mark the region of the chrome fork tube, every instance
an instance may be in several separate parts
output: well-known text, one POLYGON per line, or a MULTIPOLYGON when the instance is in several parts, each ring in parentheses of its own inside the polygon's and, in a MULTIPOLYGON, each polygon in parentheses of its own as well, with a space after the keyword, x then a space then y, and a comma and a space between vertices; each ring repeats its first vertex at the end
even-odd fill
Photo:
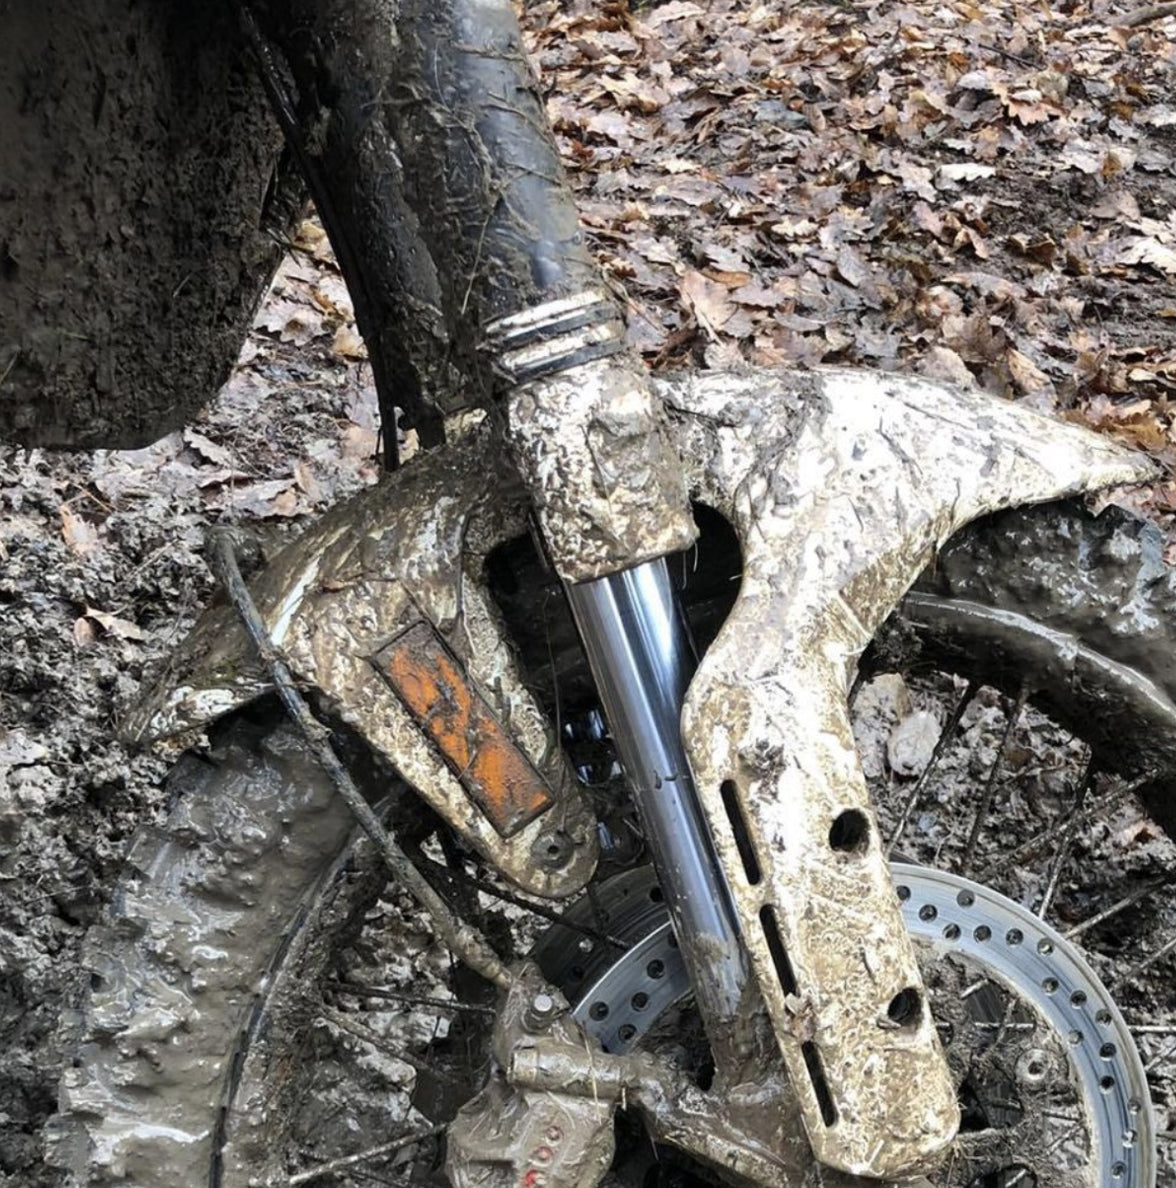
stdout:
POLYGON ((657 560, 605 578, 567 587, 569 598, 622 767, 628 779, 704 1023, 716 1055, 729 1044, 729 1035, 716 1034, 721 1024, 738 1019, 748 977, 746 956, 742 947, 729 888, 717 862, 681 740, 680 717, 686 690, 697 663, 664 560, 657 560))

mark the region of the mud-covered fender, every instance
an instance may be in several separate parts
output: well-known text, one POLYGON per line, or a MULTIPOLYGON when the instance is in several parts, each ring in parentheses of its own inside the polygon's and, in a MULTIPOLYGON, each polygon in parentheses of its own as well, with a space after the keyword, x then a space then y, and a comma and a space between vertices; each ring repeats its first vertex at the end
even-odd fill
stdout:
POLYGON ((0 439, 25 445, 81 448, 142 446, 187 423, 226 381, 304 201, 303 183, 294 169, 232 5, 165 0, 145 5, 115 0, 20 0, 4 5, 0 41, 0 265, 0 439))
POLYGON ((979 393, 952 390, 921 380, 846 370, 805 374, 701 375, 672 393, 697 496, 727 515, 743 544, 743 581, 733 609, 690 686, 683 718, 683 735, 703 807, 735 898, 744 936, 817 1160, 848 1172, 890 1180, 926 1164, 951 1140, 959 1121, 956 1097, 901 916, 853 739, 845 692, 862 649, 948 536, 970 520, 992 511, 1145 477, 1150 465, 1104 439, 979 393))
MULTIPOLYGON (((482 580, 484 556, 495 543, 525 532, 525 506, 515 480, 490 434, 479 430, 420 465, 408 466, 322 517, 252 582, 253 595, 275 643, 282 649, 297 680, 325 694, 340 719, 352 727, 476 849, 523 888, 544 895, 568 894, 582 886, 595 867, 595 824, 575 789, 574 779, 546 717, 524 685, 482 580), (394 642, 423 624, 459 666, 483 704, 545 783, 554 802, 544 813, 505 837, 468 794, 461 777, 416 722, 377 659, 394 642)), ((126 727, 140 741, 187 734, 269 690, 270 685, 232 608, 221 597, 209 607, 126 727)))
MULTIPOLYGON (((696 497, 727 514, 742 539, 746 573, 733 619, 750 631, 743 647, 762 641, 756 663, 734 668, 734 626, 719 638, 691 695, 685 729, 703 775, 724 766, 746 729, 741 716, 715 717, 720 671, 758 673, 765 664, 791 664, 798 640, 819 643, 821 667, 843 679, 846 667, 940 542, 968 520, 987 511, 1140 478, 1147 468, 1137 458, 1094 436, 1002 402, 917 380, 865 372, 749 370, 658 381, 689 484, 696 497), (817 582, 805 612, 783 602, 785 588, 804 586, 810 573, 817 582), (856 524, 868 525, 869 550, 863 549, 856 524)), ((590 822, 571 789, 550 725, 524 684, 483 580, 483 558, 498 543, 527 531, 524 495, 487 425, 452 445, 426 455, 323 516, 251 584, 262 616, 299 679, 330 697, 339 713, 488 858, 522 885, 554 895, 582 882, 593 862, 590 822), (578 858, 557 875, 536 864, 533 849, 556 825, 549 813, 505 840, 473 803, 371 660, 393 639, 421 619, 434 625, 539 771, 561 792, 559 830, 575 838, 578 858)), ((220 599, 208 610, 128 722, 128 732, 143 741, 195 732, 270 688, 234 612, 220 599)), ((744 706, 748 696, 732 675, 729 707, 744 706)), ((806 651, 806 673, 817 660, 806 651)))

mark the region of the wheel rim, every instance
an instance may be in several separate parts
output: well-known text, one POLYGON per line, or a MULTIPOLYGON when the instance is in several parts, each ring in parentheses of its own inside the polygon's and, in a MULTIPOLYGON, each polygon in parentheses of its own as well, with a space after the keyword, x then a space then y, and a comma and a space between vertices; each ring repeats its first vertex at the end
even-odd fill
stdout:
MULTIPOLYGON (((1125 1020, 1080 953, 1054 929, 1008 899, 967 879, 899 862, 891 867, 905 922, 916 942, 934 1005, 958 978, 945 978, 945 963, 957 963, 965 972, 965 996, 974 1031, 1002 1025, 1002 1009, 975 1010, 981 974, 1010 995, 998 1002, 1028 1007, 1050 1037, 1044 1041, 1037 1031, 1009 1033, 1011 1050, 1002 1055, 1005 1074, 1029 1092, 1054 1093, 1059 1074, 1081 1091, 1083 1116, 1090 1119, 1082 1160, 1088 1168, 1088 1182, 1104 1188, 1141 1188, 1154 1184, 1155 1119, 1149 1105, 1145 1072, 1125 1020), (1037 1052, 1055 1083, 1034 1083, 1032 1059, 1037 1052)), ((536 953, 546 974, 574 997, 573 1012, 586 1031, 611 1052, 626 1052, 645 1045, 667 1014, 690 1000, 690 982, 648 868, 619 877, 599 893, 631 944, 624 953, 599 961, 589 977, 576 976, 576 958, 560 935, 547 938, 536 953)), ((1055 1180, 1041 1171, 1036 1152, 1046 1151, 1049 1171, 1065 1170, 1060 1149, 1069 1136, 1067 1119, 1049 1115, 1037 1121, 1034 1145, 1023 1135, 1027 1156, 1000 1150, 1011 1142, 999 1131, 977 1132, 976 1124, 958 1143, 959 1175, 949 1169, 944 1185, 970 1188, 979 1175, 1012 1188, 1018 1168, 1025 1169, 1024 1188, 1084 1182, 1055 1180), (1039 1167, 1035 1174, 1022 1161, 1026 1157, 1039 1167)), ((968 1073, 957 1053, 952 1063, 961 1082, 968 1073)), ((951 1057, 956 1040, 944 1039, 951 1057)))

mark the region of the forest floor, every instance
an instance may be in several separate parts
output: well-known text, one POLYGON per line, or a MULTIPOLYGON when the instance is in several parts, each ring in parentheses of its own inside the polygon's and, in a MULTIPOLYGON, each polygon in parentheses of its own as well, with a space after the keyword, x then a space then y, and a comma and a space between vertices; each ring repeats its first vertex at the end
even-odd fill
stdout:
MULTIPOLYGON (((1094 427, 1151 453, 1164 470, 1157 482, 1113 497, 1150 515, 1171 535, 1176 518, 1176 103, 1176 22, 1119 4, 935 0, 795 4, 677 0, 630 9, 625 3, 543 0, 525 13, 556 129, 591 240, 609 280, 628 305, 632 339, 654 368, 842 363, 913 372, 980 388, 1094 427)), ((379 474, 377 406, 351 306, 321 230, 304 223, 229 383, 193 425, 143 450, 69 455, 0 448, 0 1186, 38 1188, 57 1182, 41 1160, 40 1128, 55 1106, 57 1020, 84 930, 98 918, 132 830, 159 810, 170 756, 138 753, 118 740, 117 725, 146 671, 174 647, 214 588, 204 554, 206 529, 228 521, 257 529, 273 546, 379 474)))

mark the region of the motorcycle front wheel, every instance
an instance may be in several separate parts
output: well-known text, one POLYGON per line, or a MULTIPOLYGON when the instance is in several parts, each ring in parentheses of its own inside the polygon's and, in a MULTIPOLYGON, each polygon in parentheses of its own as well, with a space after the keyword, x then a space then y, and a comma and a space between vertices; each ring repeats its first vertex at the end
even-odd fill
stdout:
MULTIPOLYGON (((69 1066, 49 1136, 50 1155, 72 1184, 230 1188, 317 1182, 356 1185, 438 1177, 443 1125, 485 1074, 493 995, 435 945, 426 918, 381 876, 378 864, 295 731, 262 705, 217 728, 208 754, 186 756, 171 776, 167 819, 137 833, 105 918, 86 940, 85 973, 64 1026, 69 1066)), ((1141 1058, 1160 1123, 1144 1134, 1162 1183, 1176 1171, 1166 1112, 1176 1088, 1168 1045, 1176 1035, 1176 879, 1176 578, 1156 529, 1112 507, 1097 517, 1073 502, 1012 511, 980 522, 954 537, 868 651, 851 694, 862 755, 884 830, 899 857, 981 881, 1083 946, 1094 975, 1111 987, 1141 1058)), ((365 789, 439 888, 506 948, 524 954, 551 923, 551 906, 532 905, 483 871, 390 771, 357 752, 365 789)), ((577 762, 610 827, 609 868, 556 928, 568 994, 633 921, 606 892, 607 876, 643 865, 642 848, 618 795, 606 736, 577 762)), ((1056 1180, 1055 1156, 1025 1149, 1024 1105, 996 1100, 1008 1090, 960 1077, 973 1132, 1005 1128, 994 1155, 952 1161, 941 1188, 1151 1188, 1114 1177, 1112 1162, 1056 1180)), ((570 622, 516 613, 544 638, 520 639, 521 655, 538 657, 537 688, 559 676, 556 692, 586 688, 570 622)), ((739 572, 730 547, 706 549, 691 570, 704 575, 691 611, 700 637, 714 634, 739 572)), ((626 1183, 708 1182, 697 1169, 622 1157, 615 1173, 626 1183)), ((1017 1007, 986 989, 967 1027, 981 1036, 1024 1025, 1017 1007)), ((523 560, 513 584, 532 605, 558 605, 523 560)), ((560 706, 565 724, 599 721, 589 697, 560 706)))

